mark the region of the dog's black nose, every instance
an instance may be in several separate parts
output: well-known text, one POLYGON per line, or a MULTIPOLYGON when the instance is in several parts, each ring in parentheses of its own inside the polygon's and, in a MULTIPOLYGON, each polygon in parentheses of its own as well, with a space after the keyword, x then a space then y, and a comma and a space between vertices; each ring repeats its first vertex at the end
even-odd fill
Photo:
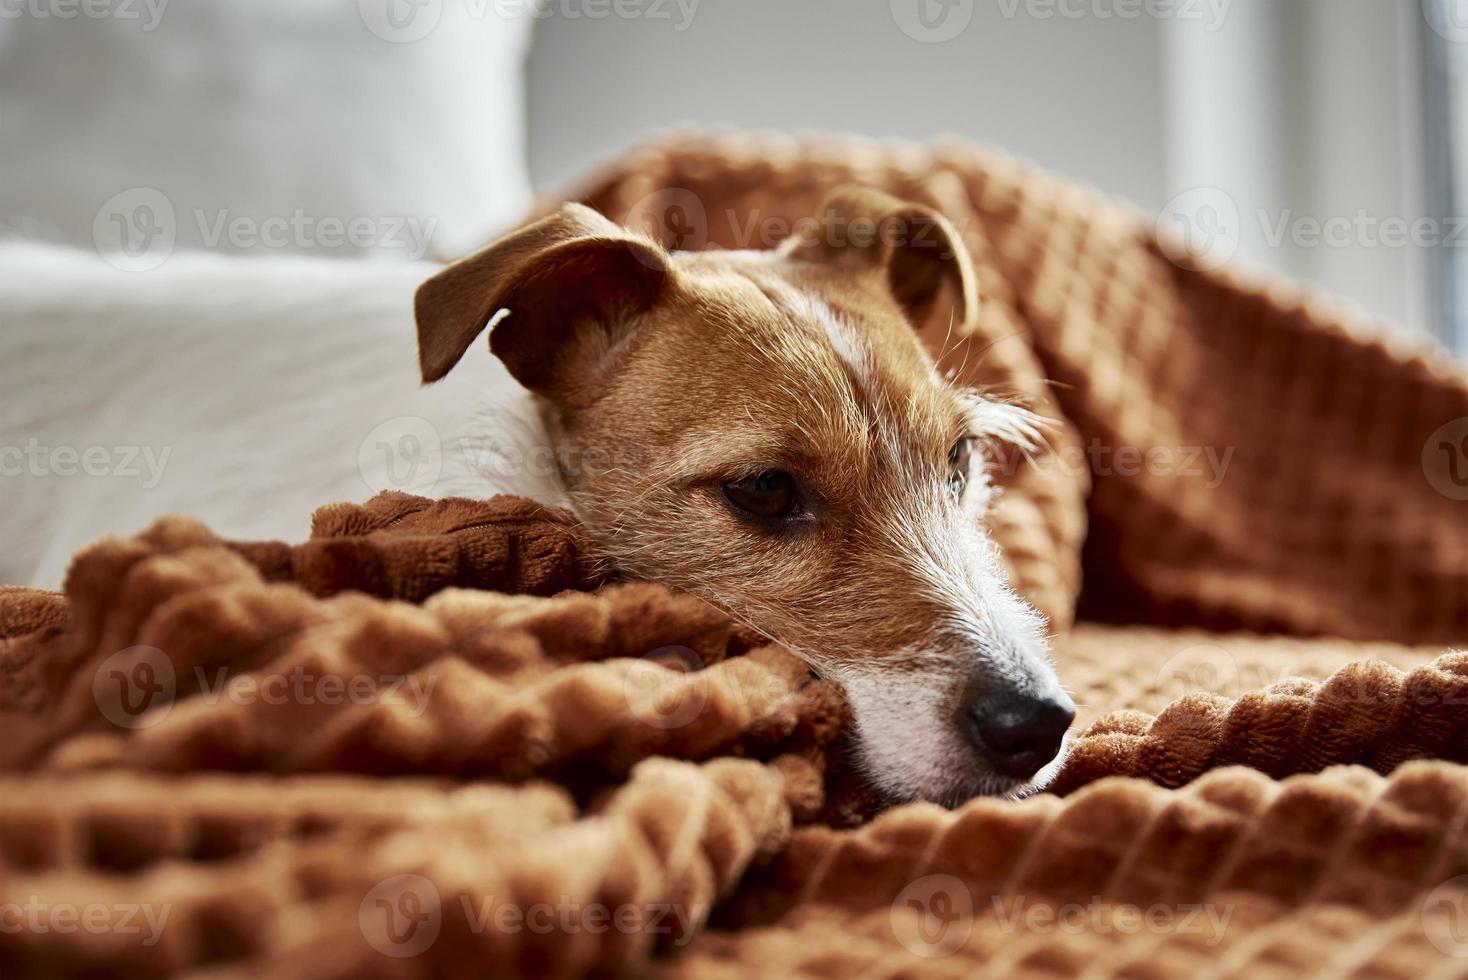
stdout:
POLYGON ((1056 756, 1062 745, 1064 734, 1074 718, 1075 708, 1070 698, 1063 693, 1054 696, 1038 697, 1008 695, 986 697, 970 708, 974 740, 979 751, 997 772, 1018 779, 1029 779, 1056 756))

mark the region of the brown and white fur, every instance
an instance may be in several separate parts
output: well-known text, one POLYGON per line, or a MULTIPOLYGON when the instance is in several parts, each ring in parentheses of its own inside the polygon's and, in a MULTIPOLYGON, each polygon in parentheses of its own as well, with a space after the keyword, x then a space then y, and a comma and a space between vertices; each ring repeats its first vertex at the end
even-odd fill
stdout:
POLYGON ((856 188, 833 194, 819 216, 775 251, 671 253, 580 205, 569 205, 438 274, 419 289, 416 301, 421 371, 427 383, 444 377, 488 324, 491 350, 538 400, 567 499, 597 547, 626 574, 667 583, 699 595, 788 646, 843 688, 853 708, 860 758, 873 784, 891 796, 953 802, 978 794, 1020 794, 1046 782, 1064 758, 1060 736, 1074 711, 1049 662, 1043 620, 1007 585, 982 520, 993 494, 982 463, 986 443, 1035 444, 1040 420, 1025 410, 946 383, 916 337, 915 326, 940 316, 960 325, 975 311, 973 273, 958 234, 937 212, 856 188), (1000 724, 1002 738, 1033 721, 1037 710, 1048 719, 1033 745, 1022 740, 997 755, 985 732, 1000 724), (797 504, 774 519, 740 509, 754 486, 760 510, 781 493, 797 504))

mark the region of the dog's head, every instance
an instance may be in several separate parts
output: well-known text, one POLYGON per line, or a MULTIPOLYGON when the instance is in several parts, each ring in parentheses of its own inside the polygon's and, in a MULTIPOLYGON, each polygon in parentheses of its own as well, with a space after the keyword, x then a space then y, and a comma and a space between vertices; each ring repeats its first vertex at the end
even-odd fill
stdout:
POLYGON ((976 305, 972 268, 959 237, 938 213, 866 190, 833 194, 820 215, 773 252, 672 253, 573 204, 443 271, 421 287, 415 301, 424 381, 441 379, 491 320, 490 347, 514 377, 542 399, 572 506, 599 547, 627 573, 683 587, 788 645, 844 689, 854 709, 860 755, 874 783, 894 797, 954 801, 979 793, 1020 793, 1053 773, 1074 708, 1050 668, 1042 621, 1007 585, 981 521, 992 494, 984 466, 985 447, 1000 442, 1032 443, 1038 420, 1024 410, 945 383, 914 330, 935 316, 964 321, 976 305))

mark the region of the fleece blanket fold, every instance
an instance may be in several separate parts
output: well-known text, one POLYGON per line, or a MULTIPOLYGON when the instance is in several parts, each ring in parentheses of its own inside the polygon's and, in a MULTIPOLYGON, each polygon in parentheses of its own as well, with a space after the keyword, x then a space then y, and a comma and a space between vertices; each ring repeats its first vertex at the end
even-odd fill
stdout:
POLYGON ((1018 586, 1057 622, 1056 660, 1082 711, 1068 762, 1049 791, 1021 800, 977 799, 955 810, 876 800, 848 759, 849 712, 839 692, 791 654, 698 600, 653 583, 622 581, 589 550, 570 515, 515 498, 430 500, 394 493, 320 509, 303 544, 230 542, 185 516, 86 549, 75 559, 63 594, 0 588, 0 976, 400 977, 565 976, 1468 976, 1468 653, 1468 521, 1440 445, 1468 415, 1468 386, 1459 369, 1431 354, 1401 350, 1295 290, 1173 264, 1145 222, 1084 192, 972 148, 699 136, 638 149, 585 185, 584 200, 684 247, 764 245, 738 236, 806 216, 831 186, 858 181, 940 206, 964 233, 978 265, 986 309, 973 335, 931 340, 963 378, 1023 396, 1059 421, 1050 451, 1033 460, 993 460, 1007 487, 993 524, 1018 586), (1175 449, 1169 460, 1126 464, 1125 447, 1175 449))

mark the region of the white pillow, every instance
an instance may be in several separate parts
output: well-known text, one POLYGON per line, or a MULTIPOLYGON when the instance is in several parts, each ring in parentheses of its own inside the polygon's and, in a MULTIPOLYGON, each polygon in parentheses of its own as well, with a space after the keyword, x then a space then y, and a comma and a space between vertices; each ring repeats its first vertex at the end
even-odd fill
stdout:
POLYGON ((530 37, 528 5, 464 4, 449 0, 104 0, 14 5, 0 25, 0 231, 103 248, 129 247, 116 261, 133 272, 154 268, 176 250, 192 248, 397 256, 452 255, 482 243, 520 218, 531 202, 524 152, 522 64, 530 37))
POLYGON ((117 271, 91 251, 0 239, 0 440, 0 583, 57 587, 75 550, 104 535, 133 533, 165 513, 195 515, 227 538, 300 540, 307 536, 312 508, 337 500, 361 501, 384 489, 435 497, 513 492, 556 503, 554 471, 532 448, 543 442, 531 400, 480 340, 444 382, 424 387, 419 380, 412 302, 415 287, 439 268, 427 263, 369 263, 287 255, 248 258, 184 252, 146 275, 117 271))

